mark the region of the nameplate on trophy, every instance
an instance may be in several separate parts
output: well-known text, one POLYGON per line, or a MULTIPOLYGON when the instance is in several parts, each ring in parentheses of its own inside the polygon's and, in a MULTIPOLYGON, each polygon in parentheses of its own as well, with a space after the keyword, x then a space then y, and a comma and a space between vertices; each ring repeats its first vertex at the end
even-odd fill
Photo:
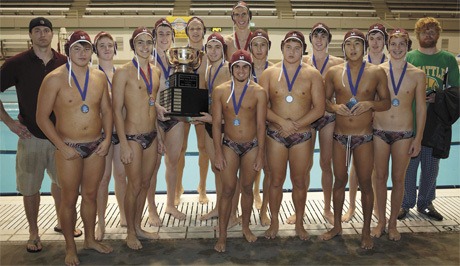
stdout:
POLYGON ((169 87, 184 88, 198 89, 199 87, 199 75, 194 73, 186 73, 176 72, 169 77, 169 87))

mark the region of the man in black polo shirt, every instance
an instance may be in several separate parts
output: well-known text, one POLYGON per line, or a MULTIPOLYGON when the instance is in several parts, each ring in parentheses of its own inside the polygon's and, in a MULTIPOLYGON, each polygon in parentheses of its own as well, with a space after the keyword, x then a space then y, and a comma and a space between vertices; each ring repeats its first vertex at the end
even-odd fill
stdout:
MULTIPOLYGON (((51 46, 53 36, 52 23, 47 19, 40 16, 31 20, 29 24, 29 35, 33 44, 32 48, 9 59, 0 67, 0 86, 2 92, 11 87, 16 86, 19 109, 18 121, 11 118, 4 108, 0 99, 0 118, 8 127, 11 131, 19 136, 16 161, 17 190, 23 195, 25 211, 29 226, 29 239, 27 246, 27 252, 39 252, 42 248, 39 236, 37 221, 40 202, 40 191, 45 169, 52 180, 51 190, 55 203, 57 213, 60 206, 60 189, 58 185, 54 156, 55 148, 40 129, 36 122, 37 99, 40 86, 45 76, 56 68, 62 65, 67 61, 66 57, 56 52, 51 46)), ((58 232, 62 232, 59 220, 54 230, 58 232)), ((82 234, 81 230, 75 230, 74 234, 77 238, 82 234)), ((55 121, 54 114, 51 118, 55 121)))

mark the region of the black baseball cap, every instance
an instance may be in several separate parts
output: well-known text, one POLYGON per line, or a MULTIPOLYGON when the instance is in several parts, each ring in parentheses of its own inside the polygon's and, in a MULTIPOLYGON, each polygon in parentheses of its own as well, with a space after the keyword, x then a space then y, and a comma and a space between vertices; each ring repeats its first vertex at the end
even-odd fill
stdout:
POLYGON ((44 26, 50 28, 51 32, 53 30, 52 25, 52 23, 47 19, 43 17, 38 17, 33 19, 32 19, 29 24, 29 33, 31 33, 33 28, 39 26, 44 26))

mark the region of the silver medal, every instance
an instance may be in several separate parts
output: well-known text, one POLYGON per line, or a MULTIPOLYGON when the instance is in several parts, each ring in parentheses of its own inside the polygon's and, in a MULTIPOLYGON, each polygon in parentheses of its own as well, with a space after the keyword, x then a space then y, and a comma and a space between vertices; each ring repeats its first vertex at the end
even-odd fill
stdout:
POLYGON ((239 126, 240 124, 240 120, 237 118, 236 117, 233 121, 233 125, 235 126, 239 126))
POLYGON ((286 102, 290 103, 293 102, 293 97, 291 95, 287 95, 285 98, 286 102))
POLYGON ((89 107, 85 104, 84 103, 81 107, 81 111, 84 113, 88 113, 89 111, 89 107))
POLYGON ((392 100, 392 105, 396 107, 400 105, 400 103, 399 99, 395 98, 392 100))

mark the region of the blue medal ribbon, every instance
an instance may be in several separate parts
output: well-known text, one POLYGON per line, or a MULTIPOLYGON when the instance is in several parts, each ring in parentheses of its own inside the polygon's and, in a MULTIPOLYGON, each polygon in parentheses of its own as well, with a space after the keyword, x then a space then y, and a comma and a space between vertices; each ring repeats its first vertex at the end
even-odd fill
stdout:
POLYGON ((287 102, 292 102, 293 100, 292 96, 290 96, 292 89, 292 88, 299 73, 302 66, 300 63, 298 67, 297 68, 295 74, 292 80, 290 82, 286 67, 285 66, 283 62, 283 71, 286 78, 286 81, 288 89, 289 94, 286 98, 287 102))
MULTIPOLYGON (((78 81, 76 76, 73 71, 70 71, 73 79, 81 96, 83 103, 81 110, 84 114, 85 113, 89 112, 89 107, 83 102, 85 102, 88 88, 89 78, 89 68, 88 66, 85 76, 85 81, 84 85, 83 90, 82 90, 80 85, 78 81)), ((69 71, 69 63, 67 63, 66 66, 69 71)))
MULTIPOLYGON (((100 70, 104 73, 108 82, 108 85, 109 83, 111 90, 112 88, 112 83, 109 78, 107 74, 101 66, 100 65, 98 66, 99 70, 100 70)), ((114 66, 113 68, 113 73, 114 73, 116 69, 115 68, 114 66)))
MULTIPOLYGON (((253 66, 252 71, 252 73, 254 81, 254 82, 258 83, 258 80, 255 72, 255 68, 253 66)), ((264 70, 267 69, 268 65, 268 61, 266 61, 264 68, 264 70)))
MULTIPOLYGON (((384 53, 381 59, 380 64, 384 63, 386 56, 385 58, 385 54, 384 53)), ((372 63, 372 61, 370 56, 368 53, 368 62, 371 63, 372 63)))
MULTIPOLYGON (((157 61, 160 65, 161 67, 166 81, 168 81, 168 79, 170 75, 171 68, 169 65, 167 71, 166 68, 162 61, 161 57, 158 55, 159 56, 155 56, 157 61)), ((156 54, 156 51, 155 52, 156 54)))
POLYGON ((395 99, 393 99, 392 104, 395 106, 399 106, 399 101, 396 97, 399 92, 399 90, 406 72, 408 64, 406 61, 402 71, 402 72, 397 85, 396 85, 391 61, 391 59, 389 63, 390 67, 390 70, 389 70, 392 83, 393 89, 395 95, 395 99))
MULTIPOLYGON (((323 65, 320 71, 321 76, 322 75, 329 60, 329 56, 328 54, 323 65)), ((316 69, 319 70, 316 63, 315 57, 313 54, 312 59, 313 63, 316 69)))
MULTIPOLYGON (((239 100, 238 101, 238 105, 236 102, 236 98, 235 93, 232 93, 232 101, 236 117, 234 120, 234 124, 235 126, 239 126, 240 125, 240 121, 237 117, 244 97, 246 92, 249 85, 249 83, 246 83, 246 84, 241 95, 239 100)), ((234 88, 234 84, 232 80, 231 87, 232 88, 234 88)))
POLYGON ((150 63, 147 63, 147 66, 149 74, 149 82, 148 82, 145 74, 142 69, 138 65, 137 61, 133 58, 132 60, 133 64, 137 69, 139 68, 140 72, 141 75, 146 86, 149 97, 149 105, 153 106, 152 101, 154 104, 153 100, 152 95, 153 88, 152 75, 152 70, 150 66, 150 63))
MULTIPOLYGON (((223 62, 222 62, 217 69, 213 76, 213 78, 208 80, 208 89, 210 95, 212 92, 213 86, 216 78, 219 72, 224 64, 223 62)), ((212 72, 212 65, 210 68, 210 76, 212 72)))
POLYGON ((354 98, 356 96, 360 81, 363 74, 366 62, 364 61, 363 61, 361 66, 359 72, 356 82, 356 86, 353 84, 351 74, 350 68, 347 62, 346 67, 347 73, 348 81, 350 88, 351 92, 354 98))

